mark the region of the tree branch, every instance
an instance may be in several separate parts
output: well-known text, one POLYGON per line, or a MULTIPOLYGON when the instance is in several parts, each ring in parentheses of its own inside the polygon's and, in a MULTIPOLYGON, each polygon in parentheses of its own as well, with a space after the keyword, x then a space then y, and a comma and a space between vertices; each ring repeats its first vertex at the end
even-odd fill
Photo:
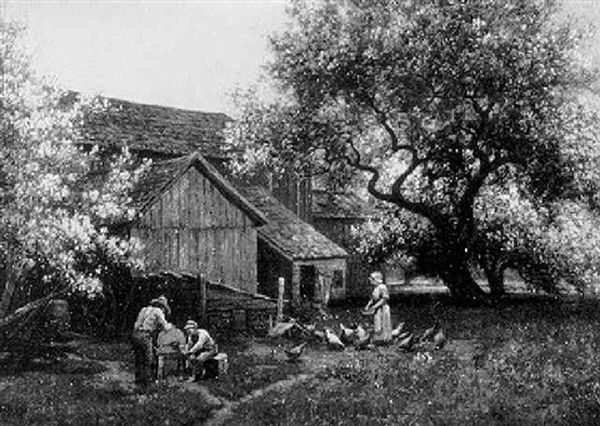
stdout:
MULTIPOLYGON (((349 144, 354 154, 354 158, 348 157, 350 164, 360 170, 372 174, 367 186, 368 193, 381 200, 389 202, 409 211, 419 215, 429 220, 442 232, 447 231, 448 227, 448 223, 444 216, 431 207, 423 203, 415 202, 406 199, 399 190, 394 193, 384 193, 376 188, 378 182, 381 176, 379 170, 372 166, 361 163, 361 154, 351 142, 349 144)), ((417 167, 414 162, 411 166, 417 167)), ((398 178, 394 184, 395 186, 398 182, 398 178)), ((406 170, 403 175, 407 172, 406 170)))

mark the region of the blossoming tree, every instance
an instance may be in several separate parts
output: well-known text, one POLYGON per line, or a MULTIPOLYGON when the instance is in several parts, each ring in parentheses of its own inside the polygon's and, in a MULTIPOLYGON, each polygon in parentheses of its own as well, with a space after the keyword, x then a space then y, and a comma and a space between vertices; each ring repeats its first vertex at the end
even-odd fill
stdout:
POLYGON ((101 160, 96 149, 84 151, 77 144, 81 139, 80 126, 85 115, 104 106, 96 100, 67 101, 67 94, 49 82, 36 76, 31 69, 21 41, 23 29, 15 23, 0 21, 0 136, 2 140, 0 147, 0 262, 4 272, 4 285, 0 287, 0 330, 20 319, 47 299, 72 292, 94 295, 102 290, 101 275, 110 263, 138 263, 136 242, 109 233, 111 225, 130 218, 132 213, 127 207, 128 190, 141 170, 132 168, 132 158, 125 153, 107 162, 101 160), (25 294, 36 295, 36 301, 26 297, 18 299, 27 306, 18 306, 15 297, 26 283, 32 286, 25 294))

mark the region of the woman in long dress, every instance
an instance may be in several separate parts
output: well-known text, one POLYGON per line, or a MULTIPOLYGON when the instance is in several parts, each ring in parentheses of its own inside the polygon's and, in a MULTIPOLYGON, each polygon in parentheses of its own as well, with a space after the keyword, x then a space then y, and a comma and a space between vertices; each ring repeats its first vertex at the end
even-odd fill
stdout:
POLYGON ((374 311, 374 320, 373 342, 377 344, 386 344, 390 342, 392 338, 391 334, 392 330, 390 308, 388 303, 389 299, 389 291, 383 281, 383 274, 379 271, 375 271, 370 274, 369 281, 374 287, 371 299, 365 307, 365 311, 374 311))

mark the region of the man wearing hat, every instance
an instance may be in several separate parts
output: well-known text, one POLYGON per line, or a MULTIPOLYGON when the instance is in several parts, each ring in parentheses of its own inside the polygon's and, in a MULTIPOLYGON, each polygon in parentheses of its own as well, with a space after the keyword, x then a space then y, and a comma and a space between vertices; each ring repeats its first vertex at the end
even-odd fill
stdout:
POLYGON ((188 367, 191 363, 192 371, 192 376, 189 380, 195 380, 200 378, 205 374, 204 364, 206 361, 214 357, 217 353, 217 347, 214 340, 210 335, 207 330, 199 328, 197 323, 192 320, 188 320, 184 327, 187 337, 186 347, 184 353, 188 358, 188 367))
POLYGON ((166 321, 165 314, 169 315, 171 311, 165 296, 161 296, 150 301, 149 305, 141 309, 137 317, 134 327, 132 338, 132 342, 135 360, 135 383, 145 388, 154 378, 155 374, 153 370, 154 350, 155 342, 159 332, 162 330, 170 330, 173 326, 166 321))

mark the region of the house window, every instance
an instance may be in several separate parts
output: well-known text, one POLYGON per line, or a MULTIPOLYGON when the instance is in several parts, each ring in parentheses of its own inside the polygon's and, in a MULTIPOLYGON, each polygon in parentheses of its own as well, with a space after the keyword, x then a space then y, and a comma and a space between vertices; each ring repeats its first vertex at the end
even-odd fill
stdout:
POLYGON ((344 287, 344 275, 343 270, 334 270, 333 273, 332 284, 332 288, 335 289, 343 289, 344 287))

